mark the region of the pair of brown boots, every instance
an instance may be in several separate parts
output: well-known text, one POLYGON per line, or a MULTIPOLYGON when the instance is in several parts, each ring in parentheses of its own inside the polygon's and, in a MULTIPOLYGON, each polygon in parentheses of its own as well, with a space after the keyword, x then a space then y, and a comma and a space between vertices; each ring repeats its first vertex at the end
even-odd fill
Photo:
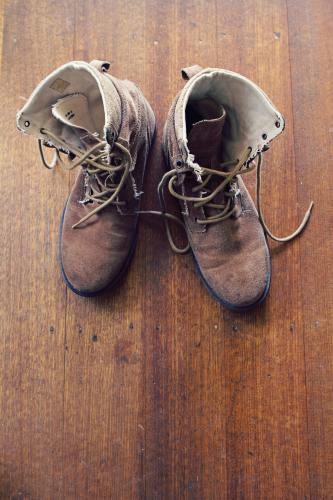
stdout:
MULTIPOLYGON (((174 251, 183 253, 191 249, 200 275, 207 288, 220 303, 233 310, 245 310, 262 302, 268 293, 271 276, 270 255, 265 235, 279 241, 288 241, 301 232, 310 216, 311 204, 299 228, 287 238, 277 238, 270 233, 264 221, 260 206, 260 174, 262 155, 270 143, 284 128, 284 119, 261 89, 251 81, 237 73, 220 69, 204 69, 194 66, 181 71, 186 84, 173 103, 163 132, 163 149, 167 170, 158 187, 161 210, 149 212, 163 216, 169 242, 174 251), (185 228, 189 244, 184 248, 178 248, 173 240, 170 225, 172 219, 185 228), (257 169, 257 210, 248 192, 241 176, 257 169), (165 187, 180 203, 182 217, 176 217, 165 210, 164 193, 165 187)), ((18 128, 38 139, 41 158, 46 168, 53 168, 57 164, 68 170, 82 166, 64 209, 60 233, 60 261, 65 283, 76 293, 83 296, 92 296, 115 284, 127 268, 135 250, 144 174, 155 131, 155 117, 149 104, 138 87, 130 81, 118 79, 108 74, 109 63, 100 61, 84 62, 73 61, 60 67, 44 79, 37 87, 17 117, 18 128), (54 160, 48 162, 44 153, 44 146, 54 147, 54 160)))

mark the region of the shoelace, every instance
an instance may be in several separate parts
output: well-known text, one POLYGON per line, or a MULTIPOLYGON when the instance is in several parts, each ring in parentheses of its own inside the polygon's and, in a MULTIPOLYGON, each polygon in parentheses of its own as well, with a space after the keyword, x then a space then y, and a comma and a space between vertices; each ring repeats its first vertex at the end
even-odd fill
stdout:
POLYGON ((175 188, 180 185, 178 174, 185 174, 189 172, 193 173, 193 168, 187 167, 178 169, 172 169, 165 174, 158 186, 158 195, 161 208, 160 212, 151 210, 139 212, 143 213, 163 216, 167 235, 170 246, 177 253, 185 253, 189 250, 190 246, 188 239, 185 247, 181 248, 176 245, 173 238, 168 220, 173 220, 183 227, 186 235, 185 225, 181 219, 167 212, 164 197, 164 189, 166 184, 171 195, 179 200, 187 202, 193 202, 195 208, 204 207, 217 209, 217 213, 202 219, 196 219, 197 224, 211 224, 223 221, 232 216, 238 208, 234 202, 236 196, 240 194, 237 185, 237 175, 244 175, 256 169, 256 200, 259 219, 266 234, 272 239, 279 242, 287 242, 292 240, 302 232, 306 225, 310 217, 313 206, 312 200, 305 214, 301 223, 295 231, 289 235, 284 237, 275 236, 269 229, 264 219, 261 204, 261 170, 263 163, 262 153, 258 153, 258 162, 253 161, 247 162, 251 149, 246 149, 239 159, 221 163, 221 170, 218 170, 206 167, 201 167, 201 178, 203 179, 196 187, 192 188, 192 193, 201 192, 200 196, 192 196, 180 194, 175 188), (223 179, 213 190, 208 188, 208 184, 215 175, 223 179), (214 202, 215 197, 219 194, 222 196, 222 201, 218 203, 214 202), (225 171, 225 167, 234 167, 225 171))
POLYGON ((129 174, 131 163, 131 155, 127 148, 119 142, 115 141, 114 146, 118 151, 111 151, 108 155, 105 150, 106 142, 97 139, 97 144, 84 152, 73 146, 68 144, 50 131, 42 128, 40 132, 48 138, 52 139, 58 144, 75 156, 75 160, 64 162, 61 157, 58 148, 55 148, 55 153, 52 162, 48 163, 44 155, 42 140, 38 140, 40 154, 43 165, 48 169, 52 169, 59 163, 62 168, 69 171, 80 165, 86 165, 85 172, 86 176, 85 181, 85 189, 86 187, 85 199, 80 201, 83 203, 95 202, 99 205, 82 218, 71 227, 75 228, 106 207, 111 204, 121 205, 126 203, 116 199, 124 185, 129 174), (118 183, 113 180, 114 173, 123 171, 118 183), (93 184, 89 180, 92 175, 99 189, 96 189, 93 184), (109 164, 112 160, 117 164, 109 164))
MULTIPOLYGON (((256 200, 259 219, 266 234, 272 239, 278 242, 287 242, 292 240, 302 232, 310 217, 313 206, 312 200, 306 212, 301 223, 295 231, 286 237, 277 237, 269 229, 264 219, 261 204, 261 170, 263 163, 262 153, 258 153, 258 161, 247 162, 251 149, 246 149, 239 159, 221 163, 219 170, 201 166, 201 181, 192 189, 193 193, 200 192, 199 196, 192 196, 180 194, 175 188, 180 185, 179 180, 179 174, 193 173, 193 169, 189 166, 179 169, 173 169, 164 174, 158 186, 158 197, 162 211, 148 210, 135 213, 162 216, 164 220, 167 237, 170 245, 174 252, 182 254, 189 250, 190 244, 187 237, 187 243, 182 249, 175 244, 172 234, 169 221, 172 220, 183 228, 186 235, 186 228, 182 219, 166 211, 164 192, 166 183, 171 195, 179 200, 187 202, 193 202, 196 208, 204 206, 218 210, 216 214, 200 219, 195 219, 198 224, 211 224, 223 221, 232 216, 237 209, 234 201, 239 192, 237 185, 237 176, 256 170, 256 200), (207 186, 214 176, 222 178, 221 182, 212 190, 207 186), (214 202, 215 197, 221 193, 222 201, 218 203, 214 202), (222 169, 227 167, 234 167, 227 170, 222 169)), ((96 190, 92 185, 86 186, 92 192, 88 193, 82 203, 93 201, 99 205, 71 227, 75 228, 110 204, 124 204, 117 198, 128 176, 131 163, 131 155, 127 148, 115 140, 114 145, 122 154, 121 159, 115 151, 111 151, 109 157, 119 160, 119 165, 111 165, 106 162, 107 156, 104 149, 107 143, 99 140, 97 144, 85 152, 71 146, 51 132, 45 129, 41 129, 41 133, 54 140, 77 157, 76 161, 63 162, 60 156, 59 150, 55 147, 55 155, 50 165, 46 160, 44 155, 42 141, 38 139, 40 156, 45 167, 52 170, 58 162, 65 170, 71 170, 80 165, 87 164, 86 171, 89 176, 93 174, 101 191, 96 190), (123 173, 118 183, 110 182, 110 175, 123 169, 123 173)))

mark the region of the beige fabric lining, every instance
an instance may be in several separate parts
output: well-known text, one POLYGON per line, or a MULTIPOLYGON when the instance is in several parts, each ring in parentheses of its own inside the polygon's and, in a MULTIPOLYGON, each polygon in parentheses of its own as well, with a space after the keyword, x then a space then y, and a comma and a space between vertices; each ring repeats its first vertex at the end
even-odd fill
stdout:
POLYGON ((185 114, 187 103, 206 98, 210 98, 224 107, 227 115, 227 119, 224 131, 223 144, 224 160, 227 161, 239 158, 243 151, 250 147, 252 151, 249 160, 253 159, 264 147, 284 129, 284 119, 261 89, 250 80, 236 73, 225 70, 208 68, 200 72, 188 81, 181 93, 175 109, 175 126, 177 139, 185 161, 200 172, 200 168, 191 156, 187 146, 186 119, 185 114))
MULTIPOLYGON (((17 116, 17 125, 24 132, 32 135, 40 139, 46 139, 40 132, 40 128, 46 128, 62 139, 69 143, 76 142, 77 133, 71 125, 59 120, 59 116, 51 110, 61 99, 78 94, 82 95, 86 98, 85 113, 89 113, 89 120, 100 138, 104 139, 104 128, 112 126, 115 130, 119 130, 121 122, 121 112, 120 97, 109 76, 100 72, 93 66, 85 62, 71 62, 60 67, 45 78, 36 88, 25 105, 17 116)), ((89 123, 86 115, 85 126, 89 123)))

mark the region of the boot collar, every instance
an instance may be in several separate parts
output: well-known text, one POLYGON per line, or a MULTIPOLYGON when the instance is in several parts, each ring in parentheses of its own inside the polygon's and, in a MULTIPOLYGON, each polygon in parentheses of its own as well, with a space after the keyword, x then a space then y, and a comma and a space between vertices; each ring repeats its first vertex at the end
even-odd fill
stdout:
POLYGON ((259 152, 263 151, 267 145, 271 141, 283 131, 285 123, 284 119, 266 95, 257 85, 247 78, 237 73, 222 69, 209 68, 200 71, 200 67, 195 67, 195 71, 191 71, 191 67, 182 71, 183 77, 189 79, 180 94, 175 109, 175 128, 176 136, 182 155, 182 159, 200 175, 200 166, 194 162, 189 150, 186 128, 186 122, 185 109, 190 98, 199 99, 209 95, 225 107, 227 115, 223 144, 224 160, 236 159, 240 157, 246 148, 251 148, 251 153, 248 162, 255 158, 259 152))
POLYGON ((93 101, 95 106, 99 96, 101 97, 101 111, 104 115, 100 131, 101 138, 110 141, 110 130, 115 136, 121 127, 121 104, 119 95, 109 75, 104 74, 107 68, 105 63, 96 60, 91 63, 80 61, 73 61, 62 66, 55 70, 39 83, 24 106, 17 114, 17 125, 20 130, 41 139, 45 139, 39 131, 44 128, 53 129, 62 137, 71 132, 65 122, 60 121, 53 108, 60 101, 71 96, 84 95, 88 101, 93 101))

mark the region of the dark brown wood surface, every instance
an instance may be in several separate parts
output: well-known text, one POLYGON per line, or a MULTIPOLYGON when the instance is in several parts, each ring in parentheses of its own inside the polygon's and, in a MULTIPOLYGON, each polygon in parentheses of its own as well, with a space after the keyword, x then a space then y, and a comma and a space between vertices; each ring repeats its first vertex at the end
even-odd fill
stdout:
MULTIPOLYGON (((157 0, 56 0, 11 0, 1 3, 0 18, 2 51, 1 68, 0 234, 1 240, 0 431, 0 499, 29 499, 333 499, 333 375, 332 272, 333 4, 326 0, 176 0, 172 2, 157 0), (269 297, 259 309, 242 315, 226 311, 208 295, 195 273, 191 256, 175 256, 170 250, 160 221, 142 218, 137 250, 128 274, 115 292, 93 300, 76 297, 63 285, 57 261, 57 250, 60 215, 72 181, 62 170, 50 173, 41 167, 35 141, 16 132, 15 114, 41 78, 61 64, 74 59, 89 61, 96 58, 111 61, 111 71, 116 77, 132 79, 140 85, 157 115, 158 133, 146 177, 144 207, 157 207, 156 186, 162 172, 161 131, 171 102, 182 85, 179 69, 193 63, 238 71, 259 83, 286 118, 286 130, 267 153, 264 174, 264 208, 268 222, 277 233, 286 233, 296 226, 311 198, 316 202, 312 220, 301 238, 286 246, 272 244, 273 280, 269 297)), ((254 176, 247 181, 253 193, 254 176)))

